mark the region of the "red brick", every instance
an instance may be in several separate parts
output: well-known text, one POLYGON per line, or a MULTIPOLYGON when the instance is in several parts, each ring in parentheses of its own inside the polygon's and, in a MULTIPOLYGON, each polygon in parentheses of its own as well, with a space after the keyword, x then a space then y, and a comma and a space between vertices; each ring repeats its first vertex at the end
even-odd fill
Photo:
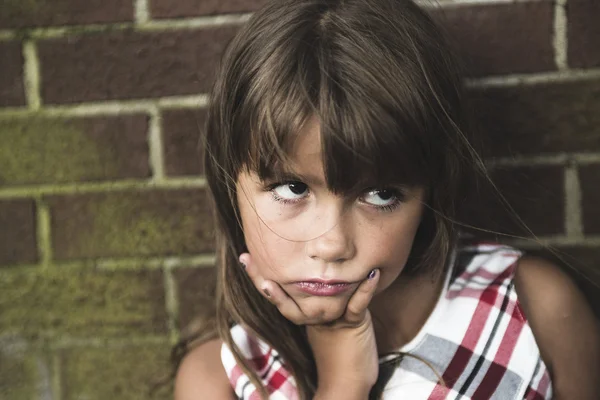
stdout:
POLYGON ((254 11, 263 5, 267 3, 267 0, 205 0, 201 1, 189 0, 150 0, 150 10, 153 18, 174 18, 220 14, 249 12, 254 11))
POLYGON ((216 308, 216 269, 213 267, 202 267, 200 268, 189 268, 179 269, 175 271, 175 276, 177 284, 179 305, 179 328, 184 329, 194 323, 209 324, 215 324, 216 308))
POLYGON ((0 315, 0 332, 16 335, 31 341, 65 338, 122 338, 129 335, 148 336, 165 336, 168 331, 163 275, 161 270, 103 270, 90 267, 65 267, 58 267, 31 269, 16 268, 4 272, 0 281, 0 315))
MULTIPOLYGON (((564 170, 562 166, 533 166, 531 167, 510 167, 497 168, 491 171, 491 175, 500 192, 527 226, 537 235, 544 235, 563 234, 565 214, 564 207, 564 170)), ((483 185, 479 193, 473 194, 466 203, 463 211, 463 218, 476 227, 494 231, 499 233, 530 237, 528 231, 521 226, 513 213, 504 206, 499 197, 489 185, 483 185)))
POLYGON ((43 1, 30 2, 19 0, 3 0, 2 11, 0 15, 0 29, 19 28, 39 26, 66 25, 102 23, 133 21, 133 0, 88 0, 84 2, 77 0, 43 1))
POLYGON ((514 2, 507 4, 486 4, 467 6, 455 6, 433 11, 447 29, 463 57, 469 75, 474 76, 545 71, 556 69, 552 44, 553 26, 553 1, 546 1, 514 2))
POLYGON ((58 118, 31 116, 16 118, 0 119, 0 137, 4 143, 10 143, 4 148, 0 148, 0 183, 7 185, 76 182, 126 178, 144 178, 150 176, 147 136, 149 118, 145 115, 128 115, 76 118, 58 118))
POLYGON ((91 35, 74 38, 51 39, 39 42, 39 55, 42 68, 41 74, 43 83, 42 96, 45 103, 70 103, 114 99, 140 98, 164 96, 194 94, 208 90, 212 83, 218 62, 225 47, 236 31, 237 27, 215 27, 197 30, 172 31, 158 33, 120 32, 91 35))
POLYGON ((568 0, 567 5, 568 25, 567 29, 568 35, 568 62, 571 67, 595 67, 600 66, 600 25, 598 21, 600 17, 600 3, 596 0, 568 0))
POLYGON ((26 101, 24 88, 22 70, 24 61, 23 59, 21 43, 17 42, 4 42, 0 41, 0 58, 2 65, 0 71, 0 107, 13 106, 21 106, 26 104, 26 101))
POLYGON ((600 164, 593 164, 591 165, 581 166, 579 171, 580 175, 580 184, 582 191, 582 210, 583 214, 584 230, 586 234, 600 234, 600 164))
POLYGON ((484 135, 488 141, 489 153, 495 156, 507 156, 515 154, 530 154, 572 152, 600 152, 600 80, 576 82, 553 83, 512 87, 493 87, 481 89, 471 89, 470 94, 475 114, 484 135))
POLYGON ((203 173, 202 152, 201 142, 206 116, 206 110, 168 110, 163 112, 163 140, 164 146, 166 171, 168 175, 199 175, 203 173))
POLYGON ((145 190, 130 192, 126 191, 50 197, 47 201, 51 208, 53 247, 55 257, 60 260, 105 257, 150 256, 195 254, 213 251, 213 235, 212 220, 206 201, 206 193, 202 190, 145 190))
POLYGON ((36 232, 36 216, 35 205, 33 201, 28 199, 21 200, 0 200, 0 265, 8 265, 24 263, 35 263, 38 259, 36 232))

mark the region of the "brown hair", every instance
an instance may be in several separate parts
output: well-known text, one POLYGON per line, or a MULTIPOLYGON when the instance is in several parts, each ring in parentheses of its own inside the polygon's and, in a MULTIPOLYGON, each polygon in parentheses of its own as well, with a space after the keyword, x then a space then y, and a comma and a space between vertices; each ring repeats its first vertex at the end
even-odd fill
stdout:
POLYGON ((216 214, 217 234, 217 322, 219 335, 231 349, 238 363, 265 398, 266 390, 231 338, 230 328, 233 323, 243 324, 276 349, 296 379, 301 398, 312 398, 317 386, 315 363, 303 329, 286 320, 275 307, 261 296, 238 264, 238 255, 246 250, 236 199, 236 179, 243 169, 254 171, 262 178, 268 178, 276 164, 285 164, 292 140, 306 121, 315 116, 319 119, 326 181, 332 192, 350 192, 359 182, 370 181, 424 186, 427 190, 426 210, 415 240, 405 273, 440 273, 457 238, 454 222, 463 191, 473 172, 483 165, 466 136, 469 131, 462 101, 460 74, 443 33, 425 12, 408 0, 282 0, 271 2, 252 16, 228 47, 211 96, 205 139, 205 171, 216 214))

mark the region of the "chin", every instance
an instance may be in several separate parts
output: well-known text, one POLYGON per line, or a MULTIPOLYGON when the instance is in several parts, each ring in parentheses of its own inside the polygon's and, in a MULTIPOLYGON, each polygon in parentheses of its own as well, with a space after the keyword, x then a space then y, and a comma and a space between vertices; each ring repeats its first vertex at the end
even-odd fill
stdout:
POLYGON ((324 323, 328 322, 332 322, 343 316, 347 306, 349 298, 346 296, 342 297, 338 296, 312 296, 297 300, 297 303, 305 315, 317 318, 323 321, 324 323))

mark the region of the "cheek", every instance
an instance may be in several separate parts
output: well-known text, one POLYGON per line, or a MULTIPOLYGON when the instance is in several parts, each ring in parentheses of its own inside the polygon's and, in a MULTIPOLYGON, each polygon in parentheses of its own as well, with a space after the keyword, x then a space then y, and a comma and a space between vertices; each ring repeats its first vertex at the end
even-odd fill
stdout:
POLYGON ((401 273, 405 266, 412 249, 413 242, 419 223, 419 219, 414 219, 406 220, 396 225, 391 225, 384 229, 380 229, 372 234, 363 248, 367 251, 366 258, 369 259, 369 265, 381 267, 380 288, 384 288, 390 285, 401 273))
POLYGON ((282 276, 285 271, 287 264, 294 260, 298 260, 304 252, 304 247, 302 243, 294 242, 284 239, 275 233, 263 223, 253 210, 246 210, 247 212, 241 210, 242 221, 244 228, 244 235, 247 248, 252 257, 253 263, 258 269, 260 274, 266 279, 277 279, 282 276))

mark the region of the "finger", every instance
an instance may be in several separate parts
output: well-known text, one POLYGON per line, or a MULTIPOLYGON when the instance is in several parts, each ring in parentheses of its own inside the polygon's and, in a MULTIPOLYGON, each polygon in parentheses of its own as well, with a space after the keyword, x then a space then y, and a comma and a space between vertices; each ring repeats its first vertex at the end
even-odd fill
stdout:
POLYGON ((275 282, 269 280, 265 280, 260 274, 249 253, 244 253, 240 255, 239 260, 244 267, 247 274, 260 294, 277 307, 282 315, 296 324, 305 324, 306 317, 302 312, 294 300, 288 296, 286 292, 282 289, 280 285, 275 282))
POLYGON ((252 258, 249 253, 243 253, 239 256, 239 260, 247 275, 253 283, 256 288, 260 288, 263 283, 264 279, 262 277, 259 273, 258 268, 255 267, 252 262, 252 258))
POLYGON ((306 323, 306 316, 299 307, 297 303, 282 289, 280 285, 275 282, 268 280, 264 280, 260 288, 263 295, 273 304, 277 307, 281 314, 289 320, 299 325, 306 323))
POLYGON ((380 277, 380 271, 376 269, 370 273, 368 278, 363 281, 349 300, 344 317, 345 320, 350 323, 360 323, 364 318, 368 306, 374 294, 380 277))

